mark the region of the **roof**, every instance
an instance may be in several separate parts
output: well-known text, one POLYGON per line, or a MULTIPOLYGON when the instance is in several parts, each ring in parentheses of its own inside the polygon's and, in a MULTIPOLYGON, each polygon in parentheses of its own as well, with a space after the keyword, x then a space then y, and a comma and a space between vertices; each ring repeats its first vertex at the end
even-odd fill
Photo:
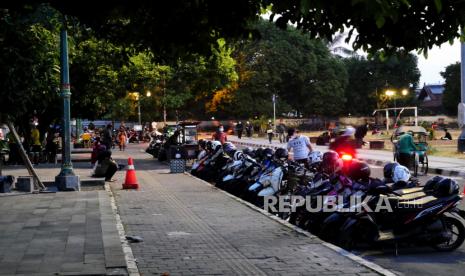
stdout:
POLYGON ((396 129, 395 134, 398 135, 402 133, 409 132, 407 131, 412 131, 414 133, 427 133, 426 129, 420 126, 400 126, 400 127, 396 129))
POLYGON ((428 85, 427 87, 430 89, 433 94, 438 95, 442 95, 444 91, 444 85, 428 85))
POLYGON ((418 95, 418 99, 421 103, 422 108, 423 107, 429 107, 438 108, 442 107, 442 99, 444 91, 444 85, 442 84, 438 84, 436 85, 424 85, 424 86, 420 91, 418 95))

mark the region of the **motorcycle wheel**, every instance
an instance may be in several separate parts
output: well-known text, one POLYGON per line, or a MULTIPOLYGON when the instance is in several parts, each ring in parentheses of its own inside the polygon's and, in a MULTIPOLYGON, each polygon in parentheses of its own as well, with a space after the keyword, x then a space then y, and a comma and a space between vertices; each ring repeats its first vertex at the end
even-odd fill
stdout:
POLYGON ((443 252, 453 251, 454 250, 461 246, 465 239, 465 227, 461 221, 453 217, 443 217, 442 219, 444 224, 445 230, 450 232, 451 236, 450 239, 444 242, 432 245, 433 248, 438 251, 443 252))

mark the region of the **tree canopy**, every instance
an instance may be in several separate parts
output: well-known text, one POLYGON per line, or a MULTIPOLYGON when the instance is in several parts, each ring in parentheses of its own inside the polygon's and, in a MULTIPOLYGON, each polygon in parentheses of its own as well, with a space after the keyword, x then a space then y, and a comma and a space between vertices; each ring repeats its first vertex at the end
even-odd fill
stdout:
POLYGON ((441 72, 441 76, 445 79, 445 88, 442 101, 444 111, 448 114, 453 115, 457 115, 457 106, 460 101, 461 93, 461 71, 460 67, 461 63, 457 62, 458 63, 452 64, 447 66, 443 72, 441 72))
POLYGON ((435 45, 440 45, 460 36, 462 26, 465 26, 465 2, 452 0, 306 0, 299 1, 285 0, 236 0, 230 3, 216 0, 181 1, 126 0, 98 1, 83 0, 77 1, 47 0, 38 1, 27 0, 15 0, 1 4, 7 8, 20 10, 24 8, 24 3, 33 4, 40 2, 49 3, 64 14, 76 17, 81 22, 95 30, 100 36, 137 47, 150 48, 162 59, 177 57, 188 52, 204 53, 210 43, 219 38, 235 38, 255 33, 250 23, 258 20, 260 12, 271 12, 271 18, 279 27, 287 28, 290 23, 307 33, 313 38, 323 38, 331 41, 334 34, 345 31, 354 38, 352 47, 374 53, 380 50, 390 52, 400 49, 407 51, 420 49, 426 51, 435 45))

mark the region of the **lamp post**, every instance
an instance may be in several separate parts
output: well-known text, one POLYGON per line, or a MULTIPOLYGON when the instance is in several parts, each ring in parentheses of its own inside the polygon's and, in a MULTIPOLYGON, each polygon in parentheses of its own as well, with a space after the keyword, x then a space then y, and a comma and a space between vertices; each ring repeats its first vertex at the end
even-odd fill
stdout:
MULTIPOLYGON (((394 108, 395 122, 394 124, 396 127, 397 123, 397 110, 396 103, 397 95, 397 91, 389 89, 385 91, 385 95, 389 97, 390 98, 392 97, 394 101, 394 108)), ((407 96, 409 92, 408 89, 402 89, 401 92, 402 96, 407 96)))
POLYGON ((59 190, 80 190, 80 183, 79 176, 74 175, 73 166, 71 160, 71 135, 70 112, 70 100, 71 94, 70 87, 69 74, 68 51, 67 35, 66 26, 63 26, 60 35, 60 48, 61 70, 61 96, 63 99, 63 103, 62 146, 62 161, 60 174, 55 177, 55 182, 59 190))
POLYGON ((462 129, 460 136, 458 137, 458 141, 457 148, 458 152, 465 152, 465 43, 462 42, 461 45, 461 101, 458 105, 458 121, 459 125, 462 129))
MULTIPOLYGON (((135 98, 136 98, 138 105, 138 124, 140 125, 142 124, 141 119, 141 103, 140 105, 141 96, 139 92, 131 92, 133 93, 135 98)), ((151 92, 149 91, 146 92, 146 97, 151 97, 151 92)))

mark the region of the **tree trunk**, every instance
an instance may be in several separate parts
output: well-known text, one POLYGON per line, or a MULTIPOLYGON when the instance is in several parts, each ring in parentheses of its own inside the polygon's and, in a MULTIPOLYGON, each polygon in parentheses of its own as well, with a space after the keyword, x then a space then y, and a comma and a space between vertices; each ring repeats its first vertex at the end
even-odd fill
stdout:
POLYGON ((19 148, 19 152, 28 171, 31 176, 33 176, 34 182, 34 186, 40 190, 45 189, 45 187, 41 181, 40 180, 34 168, 33 167, 31 162, 24 148, 16 131, 12 122, 7 122, 9 129, 13 134, 14 139, 17 144, 18 144, 19 148))

